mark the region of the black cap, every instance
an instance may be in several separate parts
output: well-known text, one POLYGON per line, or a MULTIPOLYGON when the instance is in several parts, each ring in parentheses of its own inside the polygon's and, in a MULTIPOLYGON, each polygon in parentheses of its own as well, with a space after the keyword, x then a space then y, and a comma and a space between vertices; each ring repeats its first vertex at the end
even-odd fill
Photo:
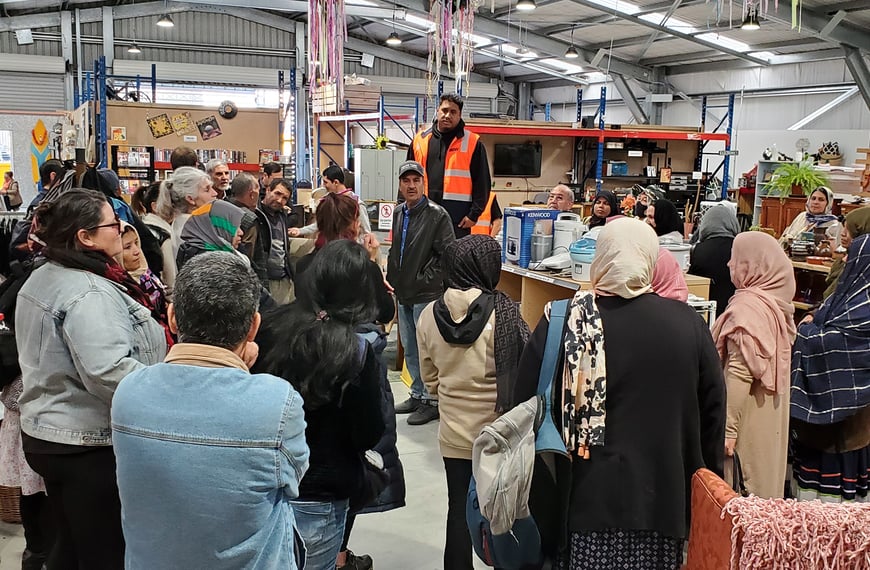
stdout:
POLYGON ((420 175, 420 176, 424 176, 424 170, 422 165, 418 162, 410 160, 401 164, 399 168, 398 175, 399 178, 410 172, 414 172, 420 175))

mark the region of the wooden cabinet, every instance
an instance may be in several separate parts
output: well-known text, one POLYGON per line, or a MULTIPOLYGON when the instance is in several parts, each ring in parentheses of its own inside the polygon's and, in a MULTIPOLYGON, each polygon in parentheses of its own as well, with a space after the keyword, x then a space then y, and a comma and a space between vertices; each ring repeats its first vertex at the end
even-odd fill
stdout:
POLYGON ((761 207, 760 226, 764 228, 772 228, 778 238, 782 233, 795 218, 799 213, 805 211, 806 205, 806 198, 802 197, 796 198, 784 198, 786 199, 764 197, 761 201, 761 207))

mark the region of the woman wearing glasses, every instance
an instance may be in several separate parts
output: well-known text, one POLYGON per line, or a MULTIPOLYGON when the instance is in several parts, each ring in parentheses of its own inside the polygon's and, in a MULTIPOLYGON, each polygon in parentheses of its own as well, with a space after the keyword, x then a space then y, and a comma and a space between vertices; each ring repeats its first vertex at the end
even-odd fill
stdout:
POLYGON ((124 561, 124 545, 110 425, 110 404, 117 384, 130 372, 162 361, 167 349, 167 330, 152 317, 151 300, 114 258, 122 252, 121 224, 105 197, 94 190, 72 189, 36 209, 36 235, 43 244, 41 252, 46 261, 34 271, 19 292, 15 317, 15 329, 24 389, 19 399, 23 446, 28 464, 44 478, 57 536, 46 565, 50 568, 122 569, 124 561))

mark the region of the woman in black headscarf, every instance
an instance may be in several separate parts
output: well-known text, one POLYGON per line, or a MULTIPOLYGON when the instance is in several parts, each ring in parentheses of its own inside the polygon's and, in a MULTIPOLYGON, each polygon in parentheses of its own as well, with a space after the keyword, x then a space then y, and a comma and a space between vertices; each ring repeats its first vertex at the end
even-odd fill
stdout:
POLYGON ((599 190, 594 199, 592 209, 592 215, 584 220, 590 229, 599 226, 603 226, 609 217, 620 214, 619 206, 616 195, 612 192, 608 190, 599 190))
POLYGON ((683 222, 674 204, 670 201, 666 199, 658 199, 645 210, 645 222, 654 228, 660 243, 671 242, 682 243, 683 239, 683 222))
POLYGON ((732 282, 728 263, 731 258, 731 252, 734 239, 739 232, 739 226, 735 212, 729 207, 721 205, 709 209, 701 220, 698 232, 699 241, 692 251, 688 273, 699 276, 711 278, 709 298, 717 303, 716 312, 717 318, 725 310, 736 289, 732 282))
POLYGON ((439 439, 446 472, 448 492, 447 538, 444 557, 444 569, 472 569, 472 545, 465 518, 465 503, 472 472, 472 445, 480 430, 508 409, 519 359, 529 335, 528 327, 521 317, 516 303, 496 289, 501 271, 501 248, 490 236, 472 235, 453 242, 443 256, 447 289, 440 299, 426 306, 416 324, 421 375, 431 396, 438 397, 441 417, 439 439))

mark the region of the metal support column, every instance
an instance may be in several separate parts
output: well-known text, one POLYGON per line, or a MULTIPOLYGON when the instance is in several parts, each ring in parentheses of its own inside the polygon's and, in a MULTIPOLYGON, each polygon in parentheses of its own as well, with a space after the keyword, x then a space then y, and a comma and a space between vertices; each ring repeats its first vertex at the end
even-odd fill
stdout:
POLYGON ((77 89, 75 89, 72 75, 73 55, 72 22, 72 14, 68 11, 61 11, 61 40, 62 56, 65 64, 64 79, 65 107, 69 109, 72 103, 74 109, 79 106, 82 95, 82 86, 80 81, 77 89))
POLYGON ((577 96, 576 103, 576 120, 579 125, 582 121, 582 112, 583 96, 583 92, 582 88, 578 88, 576 98, 577 96))
POLYGON ((113 8, 110 6, 102 6, 102 31, 103 57, 105 57, 107 70, 113 67, 114 59, 114 21, 113 8))
POLYGON ((729 138, 725 143, 725 151, 721 194, 722 201, 726 199, 728 190, 730 169, 731 138, 732 132, 735 96, 733 92, 729 95, 728 110, 728 119, 727 134, 729 138))
POLYGON ((845 62, 865 101, 867 108, 870 109, 870 73, 860 50, 849 46, 844 45, 843 48, 846 55, 845 62))
POLYGON ((278 70, 278 91, 279 105, 278 128, 278 134, 279 146, 282 154, 283 152, 284 130, 287 107, 285 99, 285 76, 283 70, 278 70))
POLYGON ((95 114, 96 136, 96 145, 98 156, 98 168, 107 168, 107 161, 108 147, 107 143, 106 96, 106 72, 105 57, 101 56, 95 61, 94 68, 95 95, 96 105, 95 114))
MULTIPOLYGON (((697 153, 695 161, 695 166, 694 170, 697 172, 702 172, 703 160, 703 153, 706 142, 699 140, 697 153)), ((706 132, 707 104, 707 97, 706 95, 702 97, 701 110, 701 117, 700 132, 706 132)))
POLYGON ((599 132, 596 165, 596 192, 601 190, 603 179, 603 158, 605 142, 604 141, 605 120, 606 102, 606 86, 601 86, 600 99, 598 112, 599 116, 599 132))

